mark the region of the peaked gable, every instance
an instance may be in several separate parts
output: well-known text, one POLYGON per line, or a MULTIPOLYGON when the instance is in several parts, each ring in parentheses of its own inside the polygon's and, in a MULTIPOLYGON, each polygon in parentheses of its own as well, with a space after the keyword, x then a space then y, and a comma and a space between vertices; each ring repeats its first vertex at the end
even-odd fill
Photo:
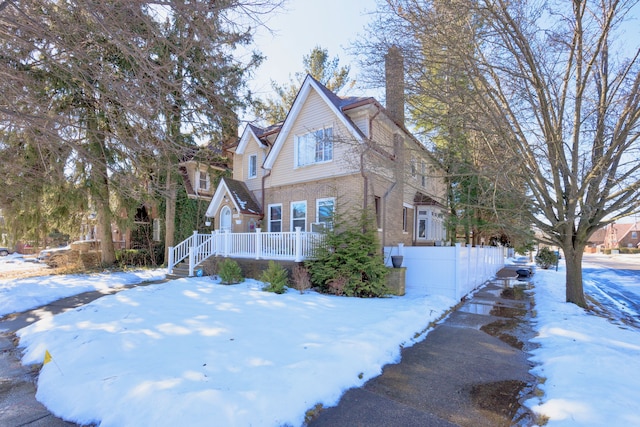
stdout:
POLYGON ((228 194, 234 206, 241 214, 258 215, 262 212, 258 203, 251 192, 243 182, 224 177, 222 178, 210 203, 205 214, 206 217, 214 217, 220 206, 225 195, 228 194))
POLYGON ((260 139, 265 130, 249 123, 246 127, 235 150, 236 153, 241 155, 243 154, 251 139, 254 139, 260 148, 265 148, 268 146, 260 139))
POLYGON ((266 169, 272 169, 276 159, 283 146, 309 95, 313 92, 317 93, 336 117, 346 128, 353 136, 357 141, 361 142, 366 138, 358 127, 343 112, 341 108, 343 104, 353 102, 352 98, 345 100, 336 95, 308 74, 300 89, 276 139, 272 148, 267 156, 263 167, 266 169))

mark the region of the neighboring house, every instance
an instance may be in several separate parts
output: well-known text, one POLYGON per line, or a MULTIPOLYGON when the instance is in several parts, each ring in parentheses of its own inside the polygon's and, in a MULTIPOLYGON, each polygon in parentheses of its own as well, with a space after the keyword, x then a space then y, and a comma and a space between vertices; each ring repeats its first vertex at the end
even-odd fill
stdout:
MULTIPOLYGON (((134 249, 149 248, 150 241, 155 242, 161 242, 161 222, 156 207, 148 204, 141 204, 136 210, 133 220, 133 226, 125 228, 119 226, 116 222, 112 222, 111 228, 112 232, 112 240, 116 249, 134 249)), ((98 248, 97 244, 100 240, 98 236, 98 225, 95 213, 91 213, 83 219, 81 223, 78 243, 82 242, 88 244, 92 248, 98 248)), ((121 217, 126 217, 126 212, 122 211, 121 217)))
POLYGON ((209 146, 204 147, 200 147, 187 155, 183 161, 179 164, 179 170, 182 176, 186 192, 189 198, 210 201, 215 191, 215 176, 230 169, 221 154, 217 153, 209 146))
POLYGON ((369 209, 375 214, 380 241, 383 246, 398 245, 432 245, 446 238, 444 225, 446 189, 442 173, 427 150, 404 126, 402 89, 388 84, 386 109, 372 97, 339 97, 311 76, 307 76, 284 122, 264 129, 250 124, 245 128, 237 145, 231 151, 233 155, 233 178, 223 178, 217 187, 206 213, 214 229, 235 232, 250 232, 259 227, 262 231, 277 232, 294 231, 297 226, 303 231, 317 231, 330 225, 332 214, 369 209))
POLYGON ((585 252, 590 253, 596 253, 600 249, 604 248, 604 244, 606 233, 606 228, 602 228, 595 231, 589 239, 585 248, 585 252))
POLYGON ((640 243, 640 228, 638 222, 632 223, 610 224, 604 228, 604 234, 605 232, 603 244, 605 249, 632 248, 637 248, 640 243))

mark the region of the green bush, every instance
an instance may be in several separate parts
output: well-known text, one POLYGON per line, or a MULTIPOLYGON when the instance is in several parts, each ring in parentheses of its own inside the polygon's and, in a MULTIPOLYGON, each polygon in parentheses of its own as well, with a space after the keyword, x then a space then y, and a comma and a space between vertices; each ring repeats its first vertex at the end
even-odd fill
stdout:
POLYGON ((261 281, 269 284, 263 288, 264 291, 273 292, 278 294, 282 294, 286 292, 286 288, 288 281, 288 272, 279 264, 273 261, 269 261, 268 269, 263 272, 260 278, 261 281))
POLYGON ((385 280, 387 272, 378 241, 375 227, 368 214, 362 214, 358 220, 333 223, 335 228, 325 231, 323 245, 316 250, 314 259, 307 261, 305 265, 309 271, 311 282, 321 292, 347 296, 364 297, 379 297, 389 294, 385 280))
POLYGON ((558 261, 558 257, 555 252, 551 251, 548 247, 542 247, 538 252, 535 258, 536 264, 543 269, 548 269, 552 266, 556 265, 558 261))
POLYGON ((239 283, 243 281, 243 277, 241 269, 237 262, 229 258, 226 258, 218 264, 218 273, 217 273, 221 280, 221 283, 226 284, 234 284, 239 283))
POLYGON ((128 266, 145 267, 155 265, 152 261, 152 257, 148 250, 144 249, 124 249, 116 251, 116 261, 119 267, 124 268, 128 266))

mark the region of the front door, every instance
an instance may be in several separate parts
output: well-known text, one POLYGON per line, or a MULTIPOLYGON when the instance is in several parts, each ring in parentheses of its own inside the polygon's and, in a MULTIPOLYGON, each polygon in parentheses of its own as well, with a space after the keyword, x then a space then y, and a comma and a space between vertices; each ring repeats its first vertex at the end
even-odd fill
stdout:
POLYGON ((231 210, 228 206, 224 206, 221 211, 220 220, 220 227, 221 231, 226 231, 231 232, 232 228, 232 217, 231 210))

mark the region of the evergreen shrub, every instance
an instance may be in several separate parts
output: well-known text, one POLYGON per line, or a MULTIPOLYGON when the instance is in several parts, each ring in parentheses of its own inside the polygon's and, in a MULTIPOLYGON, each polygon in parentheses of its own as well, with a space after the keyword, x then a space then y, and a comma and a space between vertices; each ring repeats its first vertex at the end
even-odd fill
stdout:
POLYGON ((548 247, 543 247, 537 252, 535 259, 537 265, 543 269, 548 269, 552 266, 556 265, 558 261, 558 257, 555 252, 551 251, 548 247))
POLYGON ((381 297, 389 293, 386 285, 385 278, 387 271, 377 237, 376 229, 369 213, 363 213, 351 221, 334 221, 334 227, 325 231, 323 243, 316 251, 314 259, 304 262, 309 271, 311 282, 320 292, 349 296, 362 297, 381 297))
POLYGON ((260 280, 268 285, 263 288, 264 291, 273 292, 278 294, 282 294, 286 292, 286 286, 288 282, 288 272, 279 264, 271 260, 269 260, 268 269, 261 274, 260 280))
POLYGON ((218 264, 218 271, 217 273, 221 280, 221 284, 234 284, 239 283, 243 281, 243 277, 241 269, 237 262, 229 258, 226 258, 218 264))

